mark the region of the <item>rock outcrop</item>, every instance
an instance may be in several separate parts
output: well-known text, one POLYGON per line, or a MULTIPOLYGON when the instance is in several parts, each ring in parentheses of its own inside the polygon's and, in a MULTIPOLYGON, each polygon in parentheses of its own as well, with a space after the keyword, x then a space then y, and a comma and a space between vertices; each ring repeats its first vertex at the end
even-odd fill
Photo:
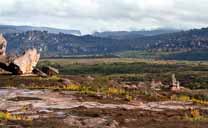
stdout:
POLYGON ((23 53, 22 55, 18 56, 12 56, 6 55, 6 48, 7 42, 4 37, 0 33, 0 68, 4 69, 6 71, 10 72, 15 75, 30 74, 32 73, 33 69, 37 64, 39 60, 40 56, 36 49, 30 49, 23 53))
POLYGON ((2 34, 0 34, 0 56, 5 56, 6 54, 6 50, 7 42, 5 38, 4 38, 2 34))
POLYGON ((13 64, 19 67, 19 69, 21 72, 21 74, 28 74, 32 73, 33 69, 37 64, 39 60, 40 56, 40 55, 37 51, 36 49, 30 49, 28 50, 22 55, 14 59, 13 64))

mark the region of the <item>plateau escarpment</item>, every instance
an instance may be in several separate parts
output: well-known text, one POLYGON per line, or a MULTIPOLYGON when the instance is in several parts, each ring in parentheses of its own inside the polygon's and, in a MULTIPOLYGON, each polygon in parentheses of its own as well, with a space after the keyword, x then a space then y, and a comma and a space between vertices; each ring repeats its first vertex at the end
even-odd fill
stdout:
POLYGON ((90 56, 88 55, 96 56, 100 55, 105 56, 117 56, 116 52, 117 53, 123 53, 127 51, 139 51, 151 53, 166 53, 161 55, 156 59, 184 59, 188 58, 190 60, 207 60, 208 39, 208 28, 204 28, 202 29, 198 29, 186 31, 177 32, 173 33, 164 33, 156 35, 140 36, 135 35, 132 37, 126 37, 121 35, 122 39, 113 38, 107 37, 100 37, 93 35, 77 36, 68 34, 60 33, 56 34, 45 31, 30 31, 19 33, 6 33, 5 36, 9 43, 7 48, 7 52, 12 53, 15 51, 16 54, 18 54, 25 50, 29 48, 36 48, 40 52, 42 57, 64 57, 77 56, 83 55, 90 56))

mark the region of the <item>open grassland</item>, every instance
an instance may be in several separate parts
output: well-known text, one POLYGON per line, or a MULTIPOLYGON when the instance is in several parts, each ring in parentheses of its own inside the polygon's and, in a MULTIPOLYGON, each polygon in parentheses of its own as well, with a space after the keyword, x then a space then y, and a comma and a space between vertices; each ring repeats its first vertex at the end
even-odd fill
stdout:
POLYGON ((142 62, 156 64, 179 64, 196 65, 200 65, 198 64, 204 65, 208 65, 208 61, 185 61, 169 60, 161 60, 149 59, 145 59, 129 58, 92 58, 83 58, 85 59, 79 58, 73 58, 75 59, 68 58, 70 59, 64 58, 58 58, 56 59, 41 59, 41 62, 46 62, 50 61, 52 63, 57 63, 62 65, 75 64, 82 64, 91 65, 103 63, 107 64, 114 63, 131 63, 142 62))
POLYGON ((126 51, 120 52, 113 54, 116 56, 118 56, 122 58, 129 58, 152 59, 156 59, 173 60, 204 60, 208 60, 207 51, 208 50, 194 50, 192 51, 126 51))
POLYGON ((125 81, 136 82, 145 82, 153 80, 158 80, 163 81, 166 85, 170 81, 170 77, 172 74, 176 74, 177 78, 185 88, 186 87, 193 89, 208 89, 208 62, 204 61, 203 62, 187 61, 158 61, 148 60, 134 59, 130 59, 122 58, 124 59, 114 58, 110 58, 104 59, 59 59, 43 60, 39 63, 39 67, 46 65, 50 65, 59 69, 61 74, 68 75, 102 75, 119 79, 120 78, 125 79, 125 81))

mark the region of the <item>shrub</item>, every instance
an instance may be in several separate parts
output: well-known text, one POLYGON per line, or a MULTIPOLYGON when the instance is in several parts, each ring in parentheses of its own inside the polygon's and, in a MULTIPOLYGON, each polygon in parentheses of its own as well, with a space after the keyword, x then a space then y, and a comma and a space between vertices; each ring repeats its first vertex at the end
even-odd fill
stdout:
POLYGON ((132 101, 133 100, 133 96, 127 95, 126 95, 125 99, 128 101, 132 101))
POLYGON ((188 114, 185 115, 185 119, 189 121, 208 121, 208 118, 205 116, 201 115, 199 110, 195 109, 191 110, 189 115, 191 116, 188 116, 188 114))
POLYGON ((114 88, 110 87, 109 89, 108 87, 107 94, 113 94, 117 95, 121 94, 125 94, 125 90, 117 88, 114 88))
POLYGON ((16 115, 12 115, 11 113, 7 112, 0 112, 0 120, 19 120, 30 121, 32 120, 24 116, 16 115))
POLYGON ((193 118, 197 118, 201 117, 200 114, 199 110, 194 109, 192 110, 191 111, 191 115, 193 118))
POLYGON ((70 85, 66 85, 62 88, 65 90, 76 91, 80 91, 81 90, 81 86, 79 85, 72 84, 70 85))
POLYGON ((190 97, 185 95, 181 95, 183 96, 179 96, 178 99, 180 101, 185 101, 183 102, 187 101, 190 101, 190 97))

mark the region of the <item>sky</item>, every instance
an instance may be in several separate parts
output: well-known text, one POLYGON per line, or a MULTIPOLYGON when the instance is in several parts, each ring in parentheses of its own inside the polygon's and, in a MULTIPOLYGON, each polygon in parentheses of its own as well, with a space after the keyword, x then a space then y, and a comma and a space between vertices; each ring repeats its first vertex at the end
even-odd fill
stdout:
POLYGON ((97 31, 120 31, 124 30, 128 31, 146 29, 169 28, 186 29, 206 27, 208 26, 208 0, 0 0, 0 24, 9 25, 23 25, 42 26, 59 28, 68 29, 74 29, 81 30, 82 33, 91 33, 97 31))

